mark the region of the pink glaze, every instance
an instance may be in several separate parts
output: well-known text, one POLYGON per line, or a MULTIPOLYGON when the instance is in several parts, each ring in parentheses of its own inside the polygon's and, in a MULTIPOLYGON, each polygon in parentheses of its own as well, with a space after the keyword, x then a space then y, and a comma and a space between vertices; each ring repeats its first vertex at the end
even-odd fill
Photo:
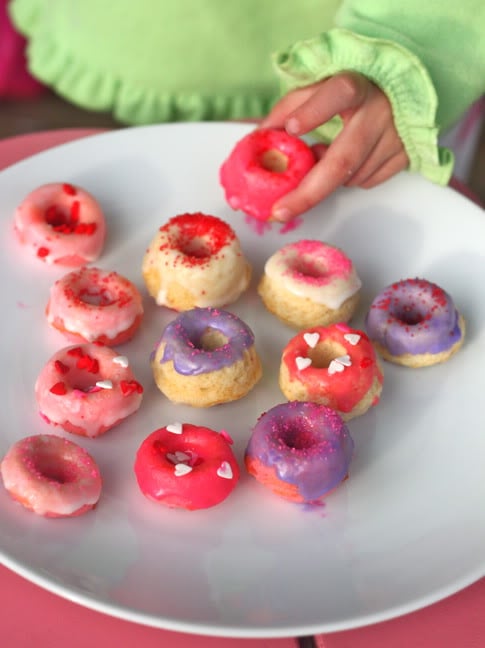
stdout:
POLYGON ((142 298, 137 288, 129 280, 115 272, 110 272, 91 267, 70 272, 53 284, 46 310, 48 324, 61 331, 71 342, 100 342, 109 346, 121 344, 131 339, 141 323, 143 312, 142 298))
POLYGON ((70 517, 80 515, 92 509, 97 503, 101 495, 102 481, 99 469, 93 458, 82 448, 71 441, 55 435, 34 435, 20 440, 12 445, 0 464, 0 471, 4 485, 11 497, 36 514, 48 517, 70 517))
POLYGON ((79 187, 66 183, 50 183, 39 187, 27 195, 17 208, 14 217, 14 228, 21 243, 28 248, 34 256, 48 264, 57 264, 67 266, 80 266, 91 262, 98 258, 104 245, 106 231, 105 218, 97 201, 86 191, 79 187))
MULTIPOLYGON (((287 367, 290 382, 297 381, 304 385, 309 400, 326 405, 342 414, 349 414, 370 390, 375 380, 383 384, 383 374, 378 364, 375 351, 367 335, 362 331, 351 328, 344 323, 340 323, 326 327, 313 327, 299 333, 291 339, 283 351, 281 362, 287 367), (318 357, 318 348, 321 350, 337 348, 343 350, 329 361, 326 367, 313 362, 312 357, 318 357)), ((379 402, 377 398, 373 404, 379 402)))
POLYGON ((189 510, 204 509, 217 505, 227 498, 237 485, 240 475, 238 464, 231 448, 232 440, 225 430, 220 433, 205 427, 176 422, 155 431, 144 440, 137 453, 134 468, 137 481, 141 492, 148 498, 172 508, 181 508, 189 510))
POLYGON ((226 200, 234 210, 240 209, 248 215, 263 221, 271 220, 271 210, 277 200, 297 187, 303 178, 315 164, 316 159, 312 149, 304 141, 281 130, 273 129, 256 129, 244 137, 238 142, 220 168, 220 182, 225 191, 226 200), (278 169, 272 162, 276 156, 282 164, 278 169))
POLYGON ((95 344, 83 344, 63 348, 52 356, 39 374, 35 386, 35 393, 41 416, 52 425, 60 426, 68 432, 89 437, 96 437, 107 431, 138 410, 141 404, 143 388, 135 379, 125 356, 118 355, 112 348, 95 344))

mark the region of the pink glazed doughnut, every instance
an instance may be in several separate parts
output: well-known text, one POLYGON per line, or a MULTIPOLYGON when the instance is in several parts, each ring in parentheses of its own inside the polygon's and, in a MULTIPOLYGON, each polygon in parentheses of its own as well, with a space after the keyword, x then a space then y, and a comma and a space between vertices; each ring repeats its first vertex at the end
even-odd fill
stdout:
POLYGON ((85 344, 63 348, 54 354, 40 372, 35 385, 35 394, 41 416, 47 422, 74 434, 94 438, 104 433, 138 410, 141 404, 143 388, 135 379, 126 357, 118 354, 111 348, 95 344, 85 344))
POLYGON ((85 267, 68 273, 54 283, 50 291, 50 296, 46 309, 46 316, 49 324, 61 332, 70 342, 96 342, 112 347, 129 341, 138 329, 143 316, 142 298, 136 286, 123 276, 115 272, 104 271, 93 267, 85 267))
POLYGON ((91 262, 98 258, 104 245, 106 230, 104 215, 97 201, 88 192, 77 186, 66 183, 50 183, 39 187, 27 195, 17 208, 14 217, 14 229, 20 242, 30 250, 34 256, 46 263, 68 266, 80 266, 91 262))
POLYGON ((143 442, 137 452, 134 469, 139 488, 147 498, 171 508, 180 508, 188 510, 204 509, 215 506, 227 498, 237 485, 240 475, 239 467, 231 447, 232 440, 226 432, 217 432, 209 428, 185 423, 175 422, 153 432, 143 442))
POLYGON ((11 446, 0 465, 0 471, 5 488, 11 497, 32 512, 45 517, 71 517, 83 514, 95 507, 101 495, 102 481, 99 469, 94 459, 82 448, 73 442, 58 436, 41 434, 27 437, 18 441, 11 446))
POLYGON ((238 142, 220 168, 220 182, 225 192, 226 200, 233 209, 240 210, 261 221, 271 221, 271 210, 277 200, 297 187, 303 178, 315 164, 316 160, 313 150, 302 140, 279 129, 257 129, 248 134, 238 142))

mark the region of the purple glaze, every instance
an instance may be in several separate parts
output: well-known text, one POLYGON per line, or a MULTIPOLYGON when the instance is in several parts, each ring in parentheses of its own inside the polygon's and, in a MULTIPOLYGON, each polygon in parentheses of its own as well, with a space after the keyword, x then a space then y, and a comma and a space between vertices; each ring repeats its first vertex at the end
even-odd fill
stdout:
POLYGON ((254 344, 254 336, 250 328, 240 319, 232 313, 214 308, 196 308, 182 313, 167 325, 158 343, 157 349, 162 343, 166 344, 160 364, 173 360, 173 368, 180 374, 190 376, 213 372, 229 366, 242 359, 245 351, 254 344), (214 329, 220 332, 227 340, 225 344, 212 350, 203 349, 202 338, 207 329, 214 329))
POLYGON ((370 339, 380 344, 393 355, 397 356, 408 353, 413 355, 427 353, 436 354, 448 350, 461 339, 462 333, 459 327, 459 315, 449 294, 435 284, 423 279, 416 278, 399 281, 389 286, 374 299, 366 316, 365 326, 370 339))
POLYGON ((340 483, 346 477, 353 452, 354 444, 347 427, 338 413, 326 406, 311 402, 293 401, 277 405, 260 416, 252 432, 246 451, 246 456, 255 458, 267 467, 274 468, 279 479, 296 486, 301 497, 307 502, 315 501, 340 483))

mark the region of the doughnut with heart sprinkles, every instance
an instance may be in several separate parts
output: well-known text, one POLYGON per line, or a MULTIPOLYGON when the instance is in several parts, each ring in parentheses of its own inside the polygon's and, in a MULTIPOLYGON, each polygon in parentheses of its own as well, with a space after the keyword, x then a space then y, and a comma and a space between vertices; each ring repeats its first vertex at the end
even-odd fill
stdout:
POLYGON ((55 353, 44 366, 37 379, 35 386, 35 394, 41 416, 46 422, 72 433, 88 437, 97 437, 112 428, 139 409, 143 394, 143 387, 135 378, 126 356, 120 355, 111 348, 93 343, 66 347, 55 353))
POLYGON ((383 373, 373 346, 366 334, 343 323, 339 323, 326 327, 313 327, 299 333, 291 339, 283 351, 280 365, 279 384, 282 391, 289 401, 310 401, 326 405, 337 411, 345 421, 363 414, 372 406, 379 402, 383 384, 383 373))
POLYGON ((97 200, 89 193, 80 187, 67 183, 51 183, 40 186, 27 195, 17 207, 14 217, 14 229, 21 244, 30 250, 33 256, 46 263, 67 266, 81 266, 96 260, 101 253, 105 242, 106 226, 104 214, 97 200))
POLYGON ((208 428, 186 423, 174 422, 151 433, 142 443, 137 452, 134 467, 135 476, 141 492, 149 499, 171 508, 179 508, 189 510, 205 509, 219 504, 228 497, 237 485, 240 475, 238 463, 231 448, 232 440, 226 431, 218 432, 208 428))

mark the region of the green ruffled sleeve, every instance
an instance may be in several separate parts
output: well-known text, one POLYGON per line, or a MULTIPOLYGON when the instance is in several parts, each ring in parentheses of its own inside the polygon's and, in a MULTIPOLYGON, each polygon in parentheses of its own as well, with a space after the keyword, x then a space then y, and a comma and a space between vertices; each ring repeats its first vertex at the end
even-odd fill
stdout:
MULTIPOLYGON (((437 96, 429 74, 418 58, 407 49, 389 40, 362 36, 344 29, 334 28, 314 38, 298 42, 287 49, 274 55, 274 64, 285 91, 308 85, 346 70, 350 70, 361 73, 371 80, 385 92, 391 104, 396 127, 410 160, 410 170, 418 172, 437 184, 447 184, 452 174, 454 158, 450 150, 438 146, 438 129, 436 124, 437 96)), ((343 124, 337 116, 318 129, 315 134, 327 142, 332 141, 343 124)))

